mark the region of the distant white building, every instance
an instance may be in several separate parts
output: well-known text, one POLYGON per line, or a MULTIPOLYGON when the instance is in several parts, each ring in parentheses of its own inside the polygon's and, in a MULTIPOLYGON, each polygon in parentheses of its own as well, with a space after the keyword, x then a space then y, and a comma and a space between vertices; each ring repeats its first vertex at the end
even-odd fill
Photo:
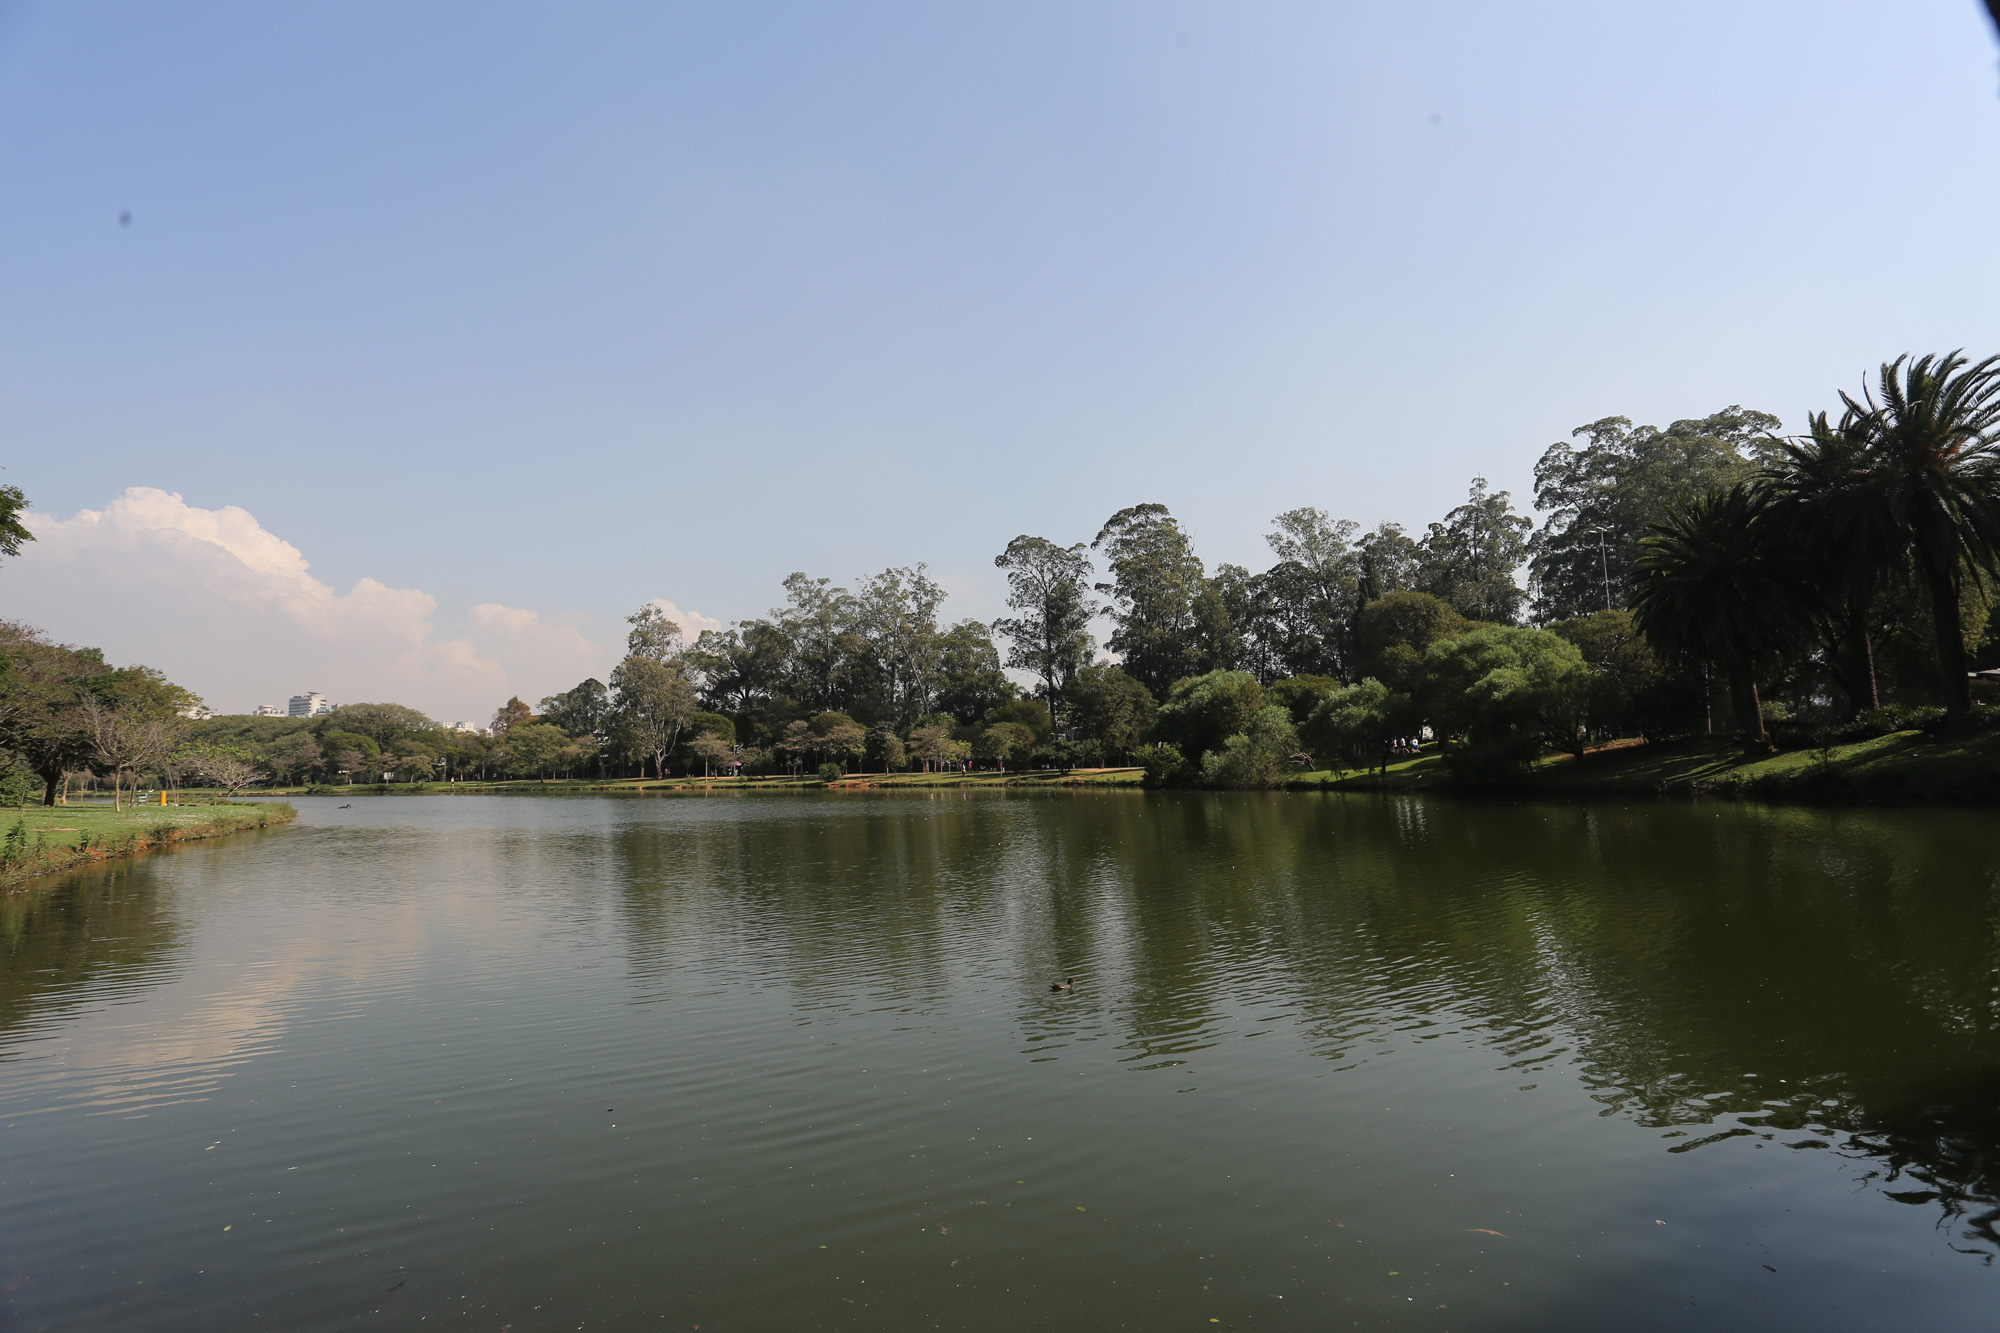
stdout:
POLYGON ((281 717, 287 715, 285 710, 273 705, 261 704, 254 709, 254 716, 261 717, 281 717))
POLYGON ((292 717, 311 717, 331 713, 335 708, 327 698, 314 690, 304 694, 292 696, 289 701, 286 715, 292 717))
POLYGON ((181 710, 178 716, 193 720, 206 720, 215 717, 212 709, 203 704, 197 704, 181 710))
POLYGON ((477 734, 477 728, 463 721, 458 721, 451 724, 448 729, 452 732, 470 734, 477 734))

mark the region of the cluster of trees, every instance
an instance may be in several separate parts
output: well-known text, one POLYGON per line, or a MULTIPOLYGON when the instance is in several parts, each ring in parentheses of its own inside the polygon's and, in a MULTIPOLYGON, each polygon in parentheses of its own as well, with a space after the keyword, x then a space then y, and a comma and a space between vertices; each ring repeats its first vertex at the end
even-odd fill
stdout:
POLYGON ((1768 745, 1763 695, 1773 689, 1861 713, 1910 690, 1911 674, 1927 675, 1948 729, 1963 730, 1973 722, 1972 666, 1987 642, 1994 573, 2000 568, 2000 357, 1972 364, 1960 353, 1891 361, 1857 397, 1842 393, 1840 415, 1812 414, 1804 435, 1769 442, 1754 471, 1668 503, 1629 566, 1631 604, 1651 643, 1676 665, 1715 672, 1727 681, 1739 731, 1751 746, 1768 745))
POLYGON ((1858 399, 1844 394, 1839 421, 1814 414, 1804 435, 1780 437, 1777 417, 1737 406, 1661 429, 1606 417, 1546 450, 1535 472, 1539 530, 1478 479, 1465 503, 1416 539, 1387 523, 1369 531, 1311 508, 1279 515, 1267 539, 1278 561, 1259 575, 1225 564, 1209 574, 1164 506, 1142 504, 1115 514, 1087 547, 1021 536, 1001 555, 1016 616, 996 625, 1009 642, 1008 664, 1032 673, 1062 735, 1089 738, 1086 709, 1069 698, 1093 656, 1092 617, 1107 614, 1119 671, 1157 701, 1145 762, 1162 779, 1264 785, 1295 765, 1379 762, 1425 732, 1444 738, 1466 772, 1504 772, 1553 747, 1579 752, 1594 738, 1711 732, 1730 711, 1747 746, 1769 747, 1768 719, 1783 720, 1795 734, 1898 725, 1914 707, 1941 706, 1947 728, 1972 722, 1971 668, 1991 655, 1988 620, 2000 547, 2000 358, 1973 364, 1959 353, 1890 362, 1858 399), (1093 558, 1103 558, 1109 579, 1095 581, 1093 558))
POLYGON ((9 629, 6 696, 44 700, 0 715, 0 740, 55 789, 76 766, 117 774, 200 756, 212 781, 232 757, 278 780, 644 774, 1144 763, 1159 780, 1262 786, 1303 764, 1376 765, 1429 732, 1467 769, 1508 769, 1552 747, 1580 752, 1591 739, 1711 731, 1730 714, 1748 745, 1769 745, 1768 722, 1821 726, 1893 705, 1941 705, 1951 721, 1971 718, 1970 668, 1986 656, 1993 575, 2000 562, 2000 361, 1950 355, 1885 364, 1872 387, 1785 439, 1774 416, 1736 406, 1660 429, 1612 416, 1581 427, 1542 455, 1534 477, 1540 528, 1477 478, 1463 502, 1419 535, 1297 507, 1272 520, 1270 567, 1207 566, 1166 506, 1142 503, 1115 512, 1087 544, 1022 534, 997 555, 1010 613, 990 624, 941 618, 945 594, 922 565, 889 569, 850 588, 798 572, 785 579, 783 606, 691 641, 652 605, 630 616, 626 654, 613 672, 531 705, 512 698, 483 733, 452 732, 396 704, 349 705, 322 719, 228 719, 177 729, 187 696, 142 667, 112 671, 97 657, 9 629))
POLYGON ((921 566, 885 571, 852 590, 798 572, 784 582, 788 602, 770 614, 686 641, 679 627, 650 604, 631 615, 626 654, 606 683, 590 678, 532 708, 514 698, 495 717, 491 735, 520 761, 524 741, 571 766, 604 773, 797 772, 811 767, 956 768, 976 761, 1023 764, 1044 751, 1054 732, 1047 707, 1023 698, 1006 674, 986 626, 975 621, 941 624, 942 590, 921 566))
POLYGON ((33 627, 0 620, 0 803, 20 804, 34 797, 37 783, 44 804, 60 804, 76 779, 108 782, 117 804, 146 777, 177 784, 196 778, 235 789, 259 775, 247 755, 190 741, 191 718, 201 701, 143 664, 112 668, 99 650, 56 643, 33 627))
POLYGON ((1311 508, 1279 515, 1269 540, 1279 561, 1263 574, 1226 564, 1210 574, 1177 519, 1161 504, 1137 505, 1113 515, 1089 545, 1022 535, 995 559, 1008 578, 1010 614, 993 623, 942 620, 943 591, 921 565, 889 569, 850 588, 800 572, 784 580, 785 603, 767 614, 685 642, 677 628, 646 607, 632 617, 627 656, 607 683, 591 679, 532 708, 511 699, 492 727, 516 751, 525 736, 572 765, 606 771, 870 769, 1057 766, 1134 762, 1159 749, 1158 713, 1178 684, 1217 671, 1247 671, 1258 685, 1298 677, 1331 682, 1349 677, 1359 659, 1355 625, 1363 606, 1407 591, 1472 614, 1513 618, 1525 597, 1512 575, 1525 556, 1530 522, 1477 479, 1467 501, 1417 539, 1386 522, 1370 532, 1311 508), (1101 655, 1091 627, 1108 616, 1110 656, 1101 655), (1032 677, 1029 691, 1017 687, 1007 667, 1032 677))

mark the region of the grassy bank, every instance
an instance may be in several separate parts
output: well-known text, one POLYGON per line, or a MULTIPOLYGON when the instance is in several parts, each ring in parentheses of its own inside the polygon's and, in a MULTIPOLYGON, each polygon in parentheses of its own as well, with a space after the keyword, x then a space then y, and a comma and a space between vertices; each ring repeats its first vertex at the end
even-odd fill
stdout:
POLYGON ((110 806, 74 805, 0 811, 0 892, 46 875, 123 856, 130 856, 174 843, 218 836, 288 822, 297 816, 289 804, 262 802, 213 805, 142 806, 114 811, 110 806))
MULTIPOLYGON (((1581 760, 1569 755, 1548 755, 1531 772, 1495 787, 1524 794, 1679 794, 1845 801, 1989 801, 2000 797, 2000 732, 1940 741, 1922 732, 1906 731, 1821 750, 1799 750, 1764 756, 1747 756, 1736 745, 1718 738, 1696 738, 1656 744, 1620 743, 1587 753, 1581 760)), ((1372 775, 1326 772, 1303 774, 1286 785, 1292 788, 1419 790, 1452 787, 1456 779, 1441 755, 1429 752, 1372 775)))

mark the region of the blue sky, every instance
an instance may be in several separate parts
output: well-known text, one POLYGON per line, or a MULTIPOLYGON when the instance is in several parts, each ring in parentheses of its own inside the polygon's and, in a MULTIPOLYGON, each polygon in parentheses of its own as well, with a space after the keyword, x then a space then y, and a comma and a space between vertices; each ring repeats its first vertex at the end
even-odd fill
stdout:
POLYGON ((990 559, 1017 532, 1086 541, 1122 505, 1167 502, 1209 559, 1264 567, 1268 518, 1298 504, 1421 528, 1482 473, 1525 500, 1538 453, 1577 425, 1614 412, 1661 423, 1739 402, 1797 421, 1903 349, 2000 351, 2000 49, 1976 0, 1788 3, 748 5, 0 5, 0 459, 46 523, 105 508, 132 486, 179 494, 185 514, 66 527, 0 572, 0 610, 166 668, 225 707, 247 707, 324 662, 344 697, 398 696, 442 712, 490 711, 492 688, 549 693, 647 597, 724 620, 763 612, 793 568, 843 578, 925 560, 956 593, 948 611, 990 617, 1002 591, 990 559), (197 530, 234 506, 342 599, 363 579, 423 596, 394 653, 312 621, 293 592, 237 591, 197 530), (539 657, 465 629, 491 606, 575 640, 539 657), (422 656, 461 641, 499 665, 467 676, 422 656))

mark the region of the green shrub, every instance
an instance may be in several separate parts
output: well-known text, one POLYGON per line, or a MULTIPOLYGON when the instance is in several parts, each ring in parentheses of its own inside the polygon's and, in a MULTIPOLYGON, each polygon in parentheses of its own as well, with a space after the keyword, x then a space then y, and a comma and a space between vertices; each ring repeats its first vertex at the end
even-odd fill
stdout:
POLYGON ((29 804, 37 794, 38 780, 26 771, 11 765, 0 767, 0 806, 20 807, 29 804))
MULTIPOLYGON (((1888 705, 1863 711, 1844 722, 1829 723, 1785 719, 1770 725, 1769 730, 1774 743, 1785 750, 1845 745, 1906 731, 1936 732, 1944 724, 1947 714, 1942 706, 1888 705)), ((2000 722, 2000 707, 1984 704, 1975 706, 1971 720, 1975 730, 1985 730, 2000 722)))
POLYGON ((820 765, 817 771, 818 778, 823 783, 830 784, 840 781, 845 775, 844 769, 837 763, 828 762, 820 765))
POLYGON ((1317 703, 1302 729, 1305 742, 1321 762, 1331 767, 1356 763, 1368 769, 1387 765, 1390 746, 1394 740, 1419 734, 1422 724, 1409 697, 1392 691, 1372 677, 1328 694, 1317 703))
POLYGON ((1177 746, 1167 743, 1162 743, 1147 748, 1143 751, 1142 758, 1145 771, 1144 785, 1155 787, 1167 785, 1182 780, 1188 767, 1184 756, 1177 746))
POLYGON ((1290 757, 1298 748, 1298 739, 1288 708, 1274 704, 1259 711, 1244 732, 1229 737, 1222 748, 1204 755, 1201 773, 1205 782, 1211 785, 1235 788, 1267 789, 1281 782, 1291 771, 1290 757))
POLYGON ((1178 682, 1160 707, 1150 734, 1153 740, 1167 742, 1184 755, 1196 761, 1210 750, 1221 750, 1230 736, 1244 732, 1254 717, 1265 707, 1264 691, 1253 675, 1245 672, 1218 671, 1178 682))
POLYGON ((27 832, 24 819, 17 819, 0 844, 0 865, 9 864, 25 856, 27 848, 27 832))

